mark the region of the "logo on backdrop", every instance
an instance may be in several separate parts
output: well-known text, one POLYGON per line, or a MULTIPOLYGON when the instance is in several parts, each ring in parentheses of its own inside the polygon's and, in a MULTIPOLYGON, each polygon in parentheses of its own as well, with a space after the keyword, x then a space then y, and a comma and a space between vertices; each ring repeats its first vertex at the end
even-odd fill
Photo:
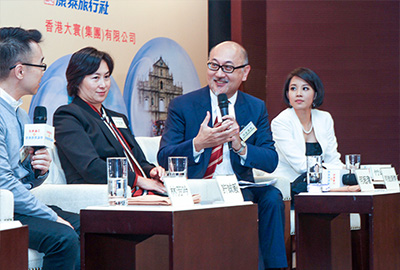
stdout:
POLYGON ((178 96, 200 88, 200 82, 195 68, 190 58, 184 49, 176 42, 168 38, 160 37, 148 41, 136 54, 130 66, 125 83, 123 95, 128 112, 128 116, 133 133, 137 136, 157 136, 162 135, 168 111, 168 107, 172 99, 178 96))
POLYGON ((54 6, 66 8, 76 10, 87 12, 95 13, 97 14, 108 15, 109 1, 101 0, 44 0, 44 4, 54 6))
POLYGON ((168 66, 161 56, 153 65, 148 74, 148 80, 138 80, 137 87, 139 94, 139 106, 151 116, 152 130, 154 136, 160 136, 163 132, 167 115, 167 109, 171 100, 177 96, 182 95, 183 91, 182 85, 175 85, 173 75, 168 66))
POLYGON ((123 43, 130 43, 134 45, 136 44, 136 34, 133 32, 121 31, 117 29, 106 29, 101 27, 88 25, 83 25, 78 23, 64 22, 59 20, 47 19, 45 21, 45 26, 46 32, 55 34, 68 36, 80 38, 85 39, 92 39, 101 41, 123 43))

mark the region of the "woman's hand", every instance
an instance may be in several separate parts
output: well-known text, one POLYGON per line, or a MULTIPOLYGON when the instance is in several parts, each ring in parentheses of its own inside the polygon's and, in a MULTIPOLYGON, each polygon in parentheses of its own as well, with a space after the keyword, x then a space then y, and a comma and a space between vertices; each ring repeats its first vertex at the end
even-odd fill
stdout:
POLYGON ((156 191, 160 193, 166 193, 167 191, 165 187, 161 181, 154 179, 145 178, 140 176, 139 176, 137 180, 137 186, 138 186, 143 189, 156 191))
POLYGON ((150 171, 150 178, 157 180, 162 181, 162 178, 165 174, 165 169, 163 167, 159 166, 155 167, 150 171))
POLYGON ((345 186, 337 188, 332 189, 329 191, 334 192, 357 192, 361 191, 360 186, 358 185, 353 185, 349 186, 345 186))

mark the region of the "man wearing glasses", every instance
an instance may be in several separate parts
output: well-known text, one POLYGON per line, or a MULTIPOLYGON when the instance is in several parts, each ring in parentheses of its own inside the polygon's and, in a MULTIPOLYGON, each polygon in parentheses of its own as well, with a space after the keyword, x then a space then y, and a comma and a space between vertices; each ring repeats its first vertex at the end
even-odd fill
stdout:
MULTIPOLYGON (((212 178, 217 175, 228 175, 235 174, 239 180, 254 181, 252 169, 256 168, 268 172, 273 172, 277 166, 278 160, 271 134, 267 111, 263 101, 242 92, 238 90, 242 82, 246 81, 251 68, 249 64, 246 50, 240 44, 230 41, 218 44, 211 49, 207 65, 207 78, 208 86, 193 92, 178 97, 171 101, 165 128, 161 141, 158 159, 160 165, 167 168, 168 156, 188 156, 188 179, 212 178), (218 94, 226 94, 229 102, 228 107, 228 115, 222 116, 218 104, 218 94), (254 126, 258 129, 244 142, 239 135, 240 130, 249 124, 254 126)), ((258 204, 259 222, 259 243, 261 251, 260 264, 266 269, 270 269, 287 267, 287 262, 284 241, 284 206, 280 191, 271 185, 266 187, 247 188, 242 191, 245 200, 249 200, 258 204)))
POLYGON ((21 98, 26 95, 35 95, 38 89, 40 81, 47 66, 43 62, 44 58, 40 47, 41 33, 36 30, 25 30, 21 28, 6 27, 8 28, 0 28, 0 188, 10 190, 14 196, 14 218, 23 224, 28 225, 29 235, 29 247, 45 254, 43 261, 43 270, 50 269, 79 269, 79 215, 65 212, 56 207, 48 207, 36 199, 28 190, 39 185, 46 179, 51 161, 51 157, 46 149, 41 149, 34 152, 26 153, 20 150, 23 143, 24 125, 30 122, 27 113, 19 107, 22 103, 21 98), (33 170, 40 170, 40 175, 36 178, 33 170))

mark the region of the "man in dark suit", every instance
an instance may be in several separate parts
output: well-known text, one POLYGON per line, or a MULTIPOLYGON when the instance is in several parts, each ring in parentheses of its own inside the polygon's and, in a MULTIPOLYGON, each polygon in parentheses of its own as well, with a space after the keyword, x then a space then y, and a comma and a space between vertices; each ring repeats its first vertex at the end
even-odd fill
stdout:
MULTIPOLYGON (((216 175, 235 174, 239 180, 254 181, 252 169, 256 168, 268 172, 273 172, 277 166, 278 158, 272 139, 267 112, 264 102, 238 90, 242 82, 246 80, 251 68, 248 62, 247 52, 242 46, 234 42, 229 41, 218 44, 210 51, 207 74, 208 86, 176 98, 171 102, 168 111, 168 116, 158 155, 158 160, 161 166, 167 166, 168 156, 188 156, 188 178, 211 178, 216 175), (217 95, 225 93, 229 101, 229 114, 222 117, 218 106, 217 95), (240 138, 239 131, 252 122, 257 129, 245 142, 240 138), (215 151, 222 144, 222 158, 214 161, 215 151), (212 163, 217 165, 212 169, 212 163)), ((259 205, 259 242, 263 260, 259 260, 266 269, 287 267, 287 262, 284 243, 284 207, 281 192, 272 186, 249 188, 242 190, 245 200, 251 200, 259 205)))

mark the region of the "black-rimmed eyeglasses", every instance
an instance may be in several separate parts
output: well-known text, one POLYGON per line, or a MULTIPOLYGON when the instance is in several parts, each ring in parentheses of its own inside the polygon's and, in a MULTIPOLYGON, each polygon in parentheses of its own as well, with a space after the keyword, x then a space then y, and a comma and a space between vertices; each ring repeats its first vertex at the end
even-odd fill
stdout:
MULTIPOLYGON (((45 63, 41 64, 37 64, 25 63, 21 63, 21 65, 31 66, 34 67, 38 67, 42 69, 44 71, 46 71, 47 67, 47 65, 45 63)), ((11 67, 10 66, 9 70, 15 69, 14 68, 18 65, 15 65, 11 67)))
POLYGON ((212 62, 208 62, 207 65, 209 69, 213 71, 217 71, 221 68, 223 72, 228 73, 232 73, 237 69, 242 68, 250 64, 239 65, 241 66, 235 66, 237 67, 230 65, 220 65, 216 63, 212 62))

